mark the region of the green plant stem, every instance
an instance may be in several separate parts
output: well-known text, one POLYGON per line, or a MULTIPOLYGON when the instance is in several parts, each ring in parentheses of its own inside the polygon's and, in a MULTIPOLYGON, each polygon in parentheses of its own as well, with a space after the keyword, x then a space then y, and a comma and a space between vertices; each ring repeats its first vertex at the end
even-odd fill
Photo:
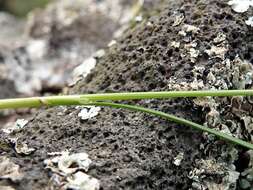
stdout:
POLYGON ((86 102, 103 101, 110 101, 127 100, 150 99, 163 99, 170 98, 189 97, 193 97, 218 96, 222 97, 229 96, 253 96, 253 90, 226 90, 212 91, 176 91, 154 92, 141 92, 119 93, 114 93, 94 94, 76 95, 60 96, 40 97, 26 98, 10 99, 6 99, 0 100, 0 109, 9 109, 18 108, 35 107, 48 106, 69 105, 76 105, 80 104, 80 101, 86 102))
POLYGON ((180 124, 186 125, 199 130, 210 133, 223 139, 238 145, 251 149, 253 149, 253 144, 249 143, 212 129, 208 128, 187 120, 179 118, 175 116, 158 111, 137 106, 127 105, 123 104, 119 104, 108 102, 97 102, 100 101, 114 101, 119 100, 154 99, 176 98, 181 97, 193 97, 216 96, 249 96, 253 95, 253 90, 223 90, 219 91, 181 91, 159 92, 144 92, 122 93, 114 93, 96 94, 76 95, 62 96, 40 97, 27 98, 11 99, 6 99, 0 100, 0 109, 8 109, 19 108, 34 107, 49 106, 72 105, 89 105, 108 106, 118 108, 123 108, 148 113, 153 115, 162 117, 180 124))
POLYGON ((213 129, 206 127, 185 119, 177 117, 173 115, 151 109, 146 108, 139 106, 128 105, 124 104, 120 104, 108 102, 90 102, 92 103, 88 103, 84 104, 86 105, 107 106, 115 108, 120 108, 127 109, 135 111, 138 111, 161 117, 179 124, 185 125, 204 132, 207 132, 216 136, 223 140, 230 142, 234 144, 244 146, 242 147, 248 148, 253 150, 253 144, 247 142, 231 136, 213 129))

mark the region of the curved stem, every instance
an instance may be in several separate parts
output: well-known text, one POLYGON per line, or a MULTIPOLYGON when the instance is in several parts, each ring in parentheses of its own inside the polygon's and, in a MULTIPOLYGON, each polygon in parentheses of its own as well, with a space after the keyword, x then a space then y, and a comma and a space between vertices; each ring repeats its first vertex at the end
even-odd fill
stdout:
POLYGON ((22 108, 31 107, 51 106, 68 105, 91 105, 108 106, 118 108, 123 108, 143 112, 162 117, 180 124, 186 125, 199 130, 212 134, 230 142, 243 146, 250 149, 253 149, 253 144, 249 143, 212 129, 203 126, 187 120, 183 119, 177 117, 163 112, 136 106, 106 102, 98 102, 96 101, 115 100, 122 100, 145 99, 163 99, 167 98, 188 97, 193 97, 216 96, 248 96, 253 95, 253 90, 223 90, 219 91, 181 91, 159 92, 144 92, 122 93, 114 93, 96 94, 76 95, 62 96, 40 97, 26 98, 10 99, 6 99, 0 100, 0 109, 22 108))
POLYGON ((146 108, 139 106, 135 106, 131 105, 114 103, 108 102, 93 102, 89 103, 84 103, 84 105, 90 105, 103 106, 107 106, 115 108, 120 108, 127 109, 135 111, 139 111, 142 112, 161 117, 179 124, 185 125, 204 132, 207 132, 216 136, 223 140, 225 140, 234 144, 243 146, 244 147, 253 150, 253 144, 247 142, 231 136, 213 129, 203 126, 188 120, 181 118, 177 117, 173 115, 151 109, 146 108))

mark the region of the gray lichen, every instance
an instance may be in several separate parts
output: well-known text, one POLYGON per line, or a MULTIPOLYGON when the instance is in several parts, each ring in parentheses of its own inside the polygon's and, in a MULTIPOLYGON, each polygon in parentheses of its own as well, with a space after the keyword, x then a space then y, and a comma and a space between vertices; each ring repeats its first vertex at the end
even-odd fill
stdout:
POLYGON ((56 152, 48 153, 48 155, 52 156, 56 156, 52 158, 45 160, 44 163, 45 164, 47 169, 50 169, 53 173, 52 177, 51 178, 52 183, 57 185, 58 186, 63 186, 64 189, 87 190, 97 190, 100 188, 100 184, 98 180, 86 174, 85 172, 87 172, 89 168, 92 161, 89 159, 88 154, 84 153, 85 152, 81 153, 70 154, 66 151, 62 151, 64 152, 56 152))
POLYGON ((239 183, 241 188, 243 189, 247 189, 251 188, 249 189, 251 190, 253 186, 253 151, 251 150, 246 153, 248 154, 250 158, 250 162, 249 163, 248 168, 245 169, 241 174, 242 178, 240 179, 240 183, 239 183))
MULTIPOLYGON (((235 59, 230 59, 226 56, 230 52, 226 34, 222 32, 218 33, 211 42, 209 47, 201 51, 198 50, 199 44, 194 41, 189 40, 188 37, 192 35, 198 35, 199 28, 189 25, 184 25, 179 33, 180 37, 184 40, 180 42, 184 49, 180 50, 181 57, 185 57, 189 56, 189 60, 195 64, 194 68, 192 71, 193 80, 185 82, 174 76, 169 79, 168 86, 170 90, 216 90, 239 89, 253 88, 253 68, 249 61, 240 59, 238 55, 235 59), (199 63, 198 57, 202 57, 204 52, 210 60, 215 60, 211 66, 207 68, 199 63)), ((252 142, 253 138, 252 132, 253 130, 253 118, 251 113, 253 109, 253 101, 246 97, 235 97, 231 98, 223 97, 207 97, 203 98, 196 98, 192 100, 194 105, 198 108, 203 111, 205 118, 204 125, 235 137, 248 140, 252 142)), ((233 164, 238 158, 238 150, 229 146, 224 145, 219 147, 222 154, 218 160, 212 160, 208 159, 196 160, 196 167, 190 172, 189 177, 193 180, 192 189, 210 189, 214 190, 219 189, 235 189, 240 175, 236 170, 233 164), (219 178, 222 183, 216 183, 212 176, 214 175, 219 178)), ((199 146, 205 153, 212 152, 211 148, 215 140, 215 136, 204 133, 203 138, 207 141, 199 146)), ((245 171, 245 176, 247 176, 253 170, 249 169, 245 171)), ((246 187, 248 182, 245 182, 245 177, 241 183, 246 187)))
POLYGON ((230 190, 235 189, 237 180, 238 180, 240 173, 235 171, 234 172, 234 168, 229 168, 226 163, 220 163, 214 160, 209 159, 205 160, 201 159, 196 161, 196 168, 189 173, 189 178, 193 179, 192 189, 201 190, 205 189, 212 190, 222 189, 223 190, 230 190), (221 183, 217 181, 217 183, 212 177, 212 176, 216 176, 216 180, 219 179, 223 182, 221 183))

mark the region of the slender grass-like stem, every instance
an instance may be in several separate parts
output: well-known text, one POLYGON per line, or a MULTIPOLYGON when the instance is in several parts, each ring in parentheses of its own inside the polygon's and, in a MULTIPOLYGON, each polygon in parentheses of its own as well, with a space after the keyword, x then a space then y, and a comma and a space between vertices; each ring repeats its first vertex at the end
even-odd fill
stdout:
POLYGON ((216 136, 223 140, 227 141, 234 144, 242 146, 246 148, 251 149, 253 150, 253 144, 247 142, 231 136, 213 129, 203 126, 188 120, 174 116, 174 115, 169 114, 159 111, 142 107, 140 106, 130 105, 124 104, 120 104, 108 102, 93 102, 91 103, 87 103, 86 105, 106 106, 117 108, 130 109, 128 110, 138 111, 146 113, 166 119, 174 122, 180 124, 191 127, 194 129, 201 130, 199 131, 207 132, 216 136))
POLYGON ((126 100, 149 99, 164 99, 168 98, 189 97, 222 96, 220 97, 229 96, 253 96, 253 90, 221 90, 219 91, 179 91, 157 92, 143 92, 121 93, 113 93, 95 94, 75 95, 61 96, 39 97, 26 98, 10 99, 6 99, 0 100, 0 109, 10 109, 19 108, 34 107, 49 106, 72 105, 89 105, 108 106, 118 108, 123 108, 147 113, 167 119, 176 123, 186 125, 191 127, 214 135, 222 139, 247 148, 253 149, 253 144, 249 143, 228 135, 212 129, 203 126, 187 120, 168 114, 158 111, 137 106, 113 103, 109 102, 100 102, 103 101, 113 101, 126 100))
POLYGON ((112 101, 127 100, 150 99, 165 99, 169 98, 188 97, 196 97, 215 96, 219 96, 223 97, 228 96, 253 96, 253 90, 220 90, 218 91, 214 90, 208 91, 176 91, 154 92, 137 92, 115 93, 93 94, 78 95, 58 96, 40 97, 26 98, 10 99, 6 99, 0 100, 0 109, 11 109, 15 108, 36 107, 47 106, 70 105, 76 105, 80 104, 80 101, 86 102, 103 101, 112 101))

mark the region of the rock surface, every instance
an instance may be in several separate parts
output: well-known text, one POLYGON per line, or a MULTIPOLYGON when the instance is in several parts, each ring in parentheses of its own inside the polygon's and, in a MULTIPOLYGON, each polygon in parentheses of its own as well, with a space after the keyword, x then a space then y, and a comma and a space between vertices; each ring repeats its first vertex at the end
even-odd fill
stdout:
MULTIPOLYGON (((32 155, 24 157, 18 155, 11 150, 5 150, 3 154, 11 157, 14 162, 19 165, 24 176, 22 181, 18 184, 11 184, 17 189, 46 189, 50 187, 59 189, 51 175, 43 166, 43 160, 48 158, 47 153, 68 150, 75 152, 86 152, 93 163, 87 173, 100 181, 100 186, 105 190, 126 189, 241 189, 247 182, 252 183, 247 176, 239 178, 240 173, 250 169, 250 154, 240 147, 235 147, 211 136, 164 120, 143 114, 122 110, 103 108, 97 116, 84 121, 78 117, 81 108, 67 107, 58 107, 40 111, 28 124, 26 128, 12 135, 36 150, 32 155)), ((80 81, 69 91, 73 94, 78 93, 174 90, 221 89, 237 89, 252 88, 252 79, 253 41, 252 28, 245 23, 248 17, 252 15, 252 9, 243 14, 235 13, 226 1, 212 0, 180 0, 176 1, 172 0, 156 4, 156 14, 136 25, 108 49, 103 57, 97 59, 97 66, 86 78, 80 81)), ((251 126, 252 122, 252 101, 248 98, 213 98, 209 99, 178 99, 157 101, 157 100, 130 102, 167 112, 194 121, 252 142, 251 126)))

